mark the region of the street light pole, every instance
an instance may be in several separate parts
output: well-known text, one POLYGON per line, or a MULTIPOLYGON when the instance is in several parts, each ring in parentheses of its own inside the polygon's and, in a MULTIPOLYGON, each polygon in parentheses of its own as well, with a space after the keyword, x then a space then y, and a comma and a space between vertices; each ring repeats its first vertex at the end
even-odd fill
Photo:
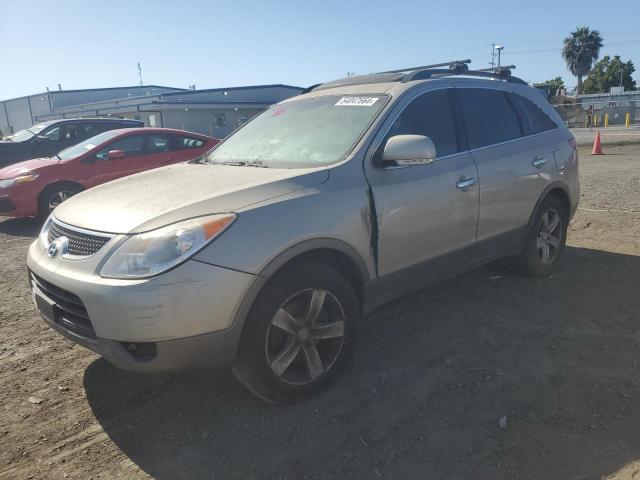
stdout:
POLYGON ((498 50, 498 58, 497 65, 498 69, 500 67, 501 59, 501 52, 504 48, 504 46, 499 45, 495 45, 495 49, 498 50))

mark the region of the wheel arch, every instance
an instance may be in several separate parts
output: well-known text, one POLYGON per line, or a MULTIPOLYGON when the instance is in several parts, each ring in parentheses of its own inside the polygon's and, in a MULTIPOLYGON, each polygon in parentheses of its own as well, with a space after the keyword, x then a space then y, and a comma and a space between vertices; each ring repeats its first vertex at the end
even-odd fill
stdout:
POLYGON ((353 287, 360 304, 361 311, 368 311, 370 302, 369 293, 371 278, 370 271, 361 255, 351 246, 339 240, 320 238, 301 242, 287 249, 279 254, 266 265, 255 278, 255 280, 245 295, 236 313, 233 324, 238 342, 242 335, 246 320, 256 299, 266 284, 279 273, 298 262, 309 260, 329 266, 345 277, 353 287))
POLYGON ((40 208, 43 197, 47 191, 51 191, 53 188, 65 185, 69 185, 77 188, 81 191, 85 191, 86 187, 80 183, 76 181, 64 180, 55 180, 42 188, 38 194, 37 203, 38 201, 38 207, 40 208))
POLYGON ((528 233, 533 225, 535 217, 542 203, 547 197, 552 196, 558 198, 566 208, 568 216, 571 216, 571 202, 568 188, 561 182, 553 182, 547 186, 539 197, 533 210, 530 216, 526 231, 528 233))

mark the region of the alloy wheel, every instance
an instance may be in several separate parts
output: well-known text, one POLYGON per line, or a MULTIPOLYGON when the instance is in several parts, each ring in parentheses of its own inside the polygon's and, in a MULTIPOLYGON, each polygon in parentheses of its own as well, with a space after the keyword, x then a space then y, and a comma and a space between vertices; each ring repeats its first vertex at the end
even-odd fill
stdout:
POLYGON ((55 193, 49 198, 48 205, 49 211, 51 212, 58 206, 66 200, 71 197, 76 193, 71 191, 66 191, 62 190, 64 191, 59 191, 55 193))
POLYGON ((549 265, 556 259, 560 251, 563 232, 562 218, 556 209, 548 209, 542 216, 539 224, 536 245, 537 252, 540 259, 544 264, 549 265))
POLYGON ((345 316, 343 307, 337 298, 325 289, 307 289, 294 294, 283 303, 272 318, 266 336, 265 348, 267 361, 273 373, 283 382, 293 385, 306 385, 314 382, 332 367, 338 358, 343 347, 345 338, 345 316))

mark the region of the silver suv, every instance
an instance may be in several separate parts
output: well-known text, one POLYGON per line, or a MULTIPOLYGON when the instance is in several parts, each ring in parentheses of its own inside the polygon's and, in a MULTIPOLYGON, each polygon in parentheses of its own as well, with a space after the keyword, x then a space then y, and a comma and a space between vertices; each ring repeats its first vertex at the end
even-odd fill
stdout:
POLYGON ((328 385, 348 356, 360 318, 386 302, 416 290, 445 275, 458 273, 508 255, 526 275, 548 275, 563 251, 568 224, 577 207, 579 196, 578 161, 575 140, 541 93, 505 71, 474 72, 457 63, 449 69, 423 68, 353 77, 319 85, 267 109, 197 161, 157 169, 108 183, 77 195, 57 208, 28 252, 28 265, 34 300, 47 323, 64 336, 96 352, 123 369, 150 372, 230 364, 237 378, 260 398, 281 403, 299 400, 328 385))

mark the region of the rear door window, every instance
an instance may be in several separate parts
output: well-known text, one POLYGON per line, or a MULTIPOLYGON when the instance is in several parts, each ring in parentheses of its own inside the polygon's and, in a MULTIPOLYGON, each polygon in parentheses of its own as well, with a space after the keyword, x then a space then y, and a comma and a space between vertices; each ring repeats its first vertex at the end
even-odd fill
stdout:
POLYGON ((551 130, 557 128, 557 126, 546 113, 530 100, 520 95, 512 93, 507 94, 517 113, 520 118, 524 135, 531 135, 551 130))
POLYGON ((503 91, 485 89, 457 88, 464 117, 469 148, 473 149, 500 143, 518 138, 522 136, 519 119, 503 91))
POLYGON ((438 158, 458 152, 459 148, 454 117, 452 110, 449 94, 450 89, 441 89, 424 93, 412 101, 397 118, 388 133, 382 145, 386 144, 386 139, 396 135, 419 135, 428 136, 434 143, 438 158))
POLYGON ((72 124, 63 125, 60 129, 60 140, 64 142, 71 143, 75 143, 79 140, 78 135, 79 125, 74 123, 72 124))
POLYGON ((165 135, 149 135, 147 142, 147 148, 150 154, 156 153, 167 152, 171 150, 171 145, 169 137, 165 135))
POLYGON ((109 123, 93 122, 87 122, 79 125, 79 135, 81 134, 83 139, 87 139, 109 130, 114 129, 115 125, 109 123))

